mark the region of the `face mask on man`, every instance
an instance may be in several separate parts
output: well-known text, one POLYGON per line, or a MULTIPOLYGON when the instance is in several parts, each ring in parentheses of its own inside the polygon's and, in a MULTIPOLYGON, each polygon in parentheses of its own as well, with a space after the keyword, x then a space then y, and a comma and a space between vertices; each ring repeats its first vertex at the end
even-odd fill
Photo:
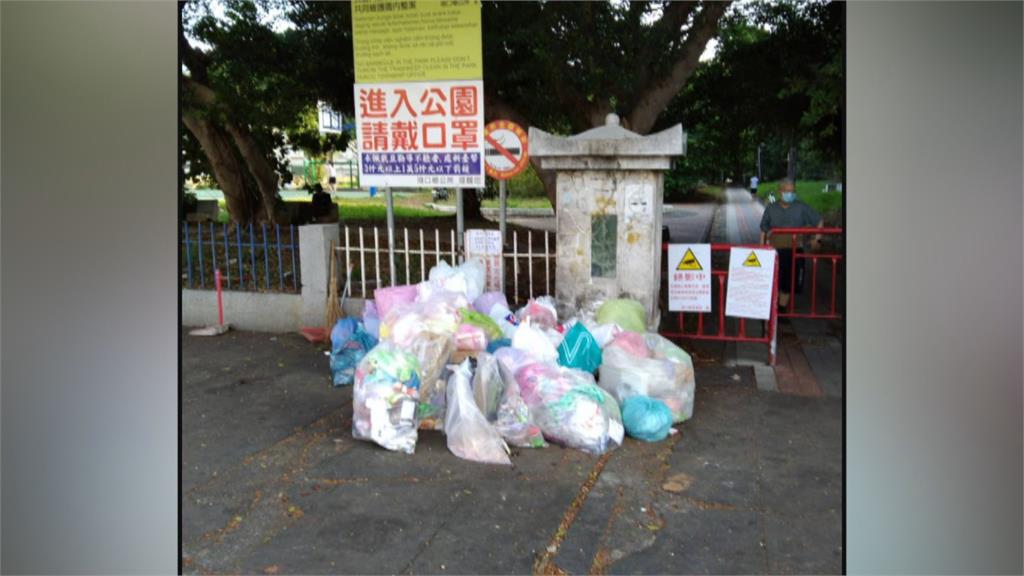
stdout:
POLYGON ((792 203, 795 199, 795 194, 796 193, 787 191, 782 193, 782 200, 787 203, 792 203))

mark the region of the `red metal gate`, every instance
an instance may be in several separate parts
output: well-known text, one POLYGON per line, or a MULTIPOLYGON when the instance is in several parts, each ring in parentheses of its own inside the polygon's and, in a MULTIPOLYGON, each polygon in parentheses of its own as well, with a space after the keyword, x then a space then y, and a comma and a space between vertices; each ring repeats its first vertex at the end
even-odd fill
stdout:
MULTIPOLYGON (((810 290, 804 292, 805 296, 799 304, 796 295, 790 298, 789 304, 779 313, 780 317, 824 319, 839 319, 843 317, 841 310, 837 305, 838 273, 839 267, 843 262, 843 255, 838 253, 811 253, 792 250, 789 269, 790 277, 789 286, 795 288, 797 284, 799 264, 810 261, 810 266, 803 266, 804 274, 810 267, 810 290), (818 279, 819 265, 823 262, 827 263, 830 270, 830 282, 828 286, 828 312, 824 312, 819 309, 819 296, 825 295, 819 291, 818 279)), ((826 228, 801 227, 797 228, 776 228, 770 233, 774 236, 786 235, 791 237, 791 246, 801 246, 807 236, 842 236, 843 228, 826 228)))
MULTIPOLYGON (((658 332, 663 336, 670 339, 681 339, 763 343, 769 347, 769 365, 775 365, 777 320, 779 314, 777 309, 778 297, 779 263, 776 258, 772 287, 772 298, 770 320, 749 320, 760 325, 762 334, 758 336, 747 336, 747 319, 739 318, 729 323, 725 314, 725 303, 728 272, 728 262, 726 258, 724 269, 714 269, 714 263, 723 259, 714 255, 728 254, 732 248, 764 249, 764 246, 751 245, 711 244, 712 260, 712 312, 675 312, 677 319, 676 326, 658 332), (696 317, 695 328, 687 331, 687 319, 696 317), (714 323, 714 328, 710 331, 706 330, 708 316, 714 323), (717 299, 713 296, 717 291, 717 299)), ((667 262, 668 243, 662 245, 663 262, 667 262)))

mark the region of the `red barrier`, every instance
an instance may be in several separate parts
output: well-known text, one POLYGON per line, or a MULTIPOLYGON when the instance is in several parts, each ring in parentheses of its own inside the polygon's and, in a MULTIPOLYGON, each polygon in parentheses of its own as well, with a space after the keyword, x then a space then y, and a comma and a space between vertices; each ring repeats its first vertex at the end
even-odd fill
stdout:
MULTIPOLYGON (((746 319, 738 318, 736 333, 732 334, 726 329, 725 303, 728 272, 728 264, 724 270, 712 270, 712 278, 717 279, 718 293, 717 303, 712 301, 712 312, 676 312, 678 321, 676 330, 658 332, 663 336, 670 339, 687 339, 763 343, 769 347, 769 365, 775 365, 778 294, 779 264, 776 258, 773 280, 771 312, 762 336, 746 336, 746 319), (705 318, 709 314, 717 318, 717 331, 713 333, 704 333, 705 318), (697 315, 697 329, 693 332, 686 332, 685 319, 693 315, 697 315)), ((715 253, 727 253, 733 248, 741 248, 764 249, 764 246, 749 245, 711 244, 712 258, 713 263, 715 253)), ((662 244, 663 262, 667 261, 668 244, 662 244)), ((753 322, 765 322, 759 320, 753 322)))
MULTIPOLYGON (((843 259, 843 255, 834 253, 798 253, 795 249, 791 251, 790 278, 789 286, 794 290, 797 283, 797 270, 799 261, 811 261, 811 281, 809 295, 809 307, 805 306, 798 310, 796 294, 791 296, 787 307, 779 313, 780 317, 789 317, 823 319, 839 319, 843 317, 842 312, 837 309, 837 275, 838 267, 843 259), (821 259, 831 262, 831 281, 829 285, 829 312, 818 311, 818 270, 821 259)), ((799 247, 807 236, 842 236, 843 228, 792 227, 794 228, 776 228, 771 231, 772 236, 787 235, 791 237, 791 246, 799 247)))

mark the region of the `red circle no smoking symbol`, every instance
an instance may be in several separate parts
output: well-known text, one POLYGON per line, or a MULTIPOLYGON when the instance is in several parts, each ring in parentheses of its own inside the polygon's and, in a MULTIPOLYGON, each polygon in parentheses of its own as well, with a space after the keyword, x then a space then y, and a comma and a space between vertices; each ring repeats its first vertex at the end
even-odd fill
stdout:
POLYGON ((484 128, 485 152, 485 169, 488 176, 500 180, 510 179, 524 170, 528 162, 528 148, 526 132, 518 125, 510 121, 498 120, 487 124, 484 128))

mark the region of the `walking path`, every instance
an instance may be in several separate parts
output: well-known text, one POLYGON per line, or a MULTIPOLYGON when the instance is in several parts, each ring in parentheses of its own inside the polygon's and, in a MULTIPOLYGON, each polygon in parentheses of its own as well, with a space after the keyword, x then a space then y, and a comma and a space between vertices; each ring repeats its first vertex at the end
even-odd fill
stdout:
MULTIPOLYGON (((765 346, 740 343, 729 347, 727 362, 734 365, 752 365, 759 376, 758 386, 762 389, 773 389, 786 394, 817 397, 842 397, 842 355, 841 329, 834 321, 811 319, 780 319, 778 329, 776 365, 773 371, 766 372, 767 353, 765 346)), ((759 242, 760 222, 765 207, 746 190, 738 188, 727 188, 724 194, 724 202, 719 208, 711 233, 712 241, 736 244, 755 244, 759 242)), ((819 281, 826 280, 824 273, 819 281)), ((809 280, 804 286, 810 287, 809 280)))

